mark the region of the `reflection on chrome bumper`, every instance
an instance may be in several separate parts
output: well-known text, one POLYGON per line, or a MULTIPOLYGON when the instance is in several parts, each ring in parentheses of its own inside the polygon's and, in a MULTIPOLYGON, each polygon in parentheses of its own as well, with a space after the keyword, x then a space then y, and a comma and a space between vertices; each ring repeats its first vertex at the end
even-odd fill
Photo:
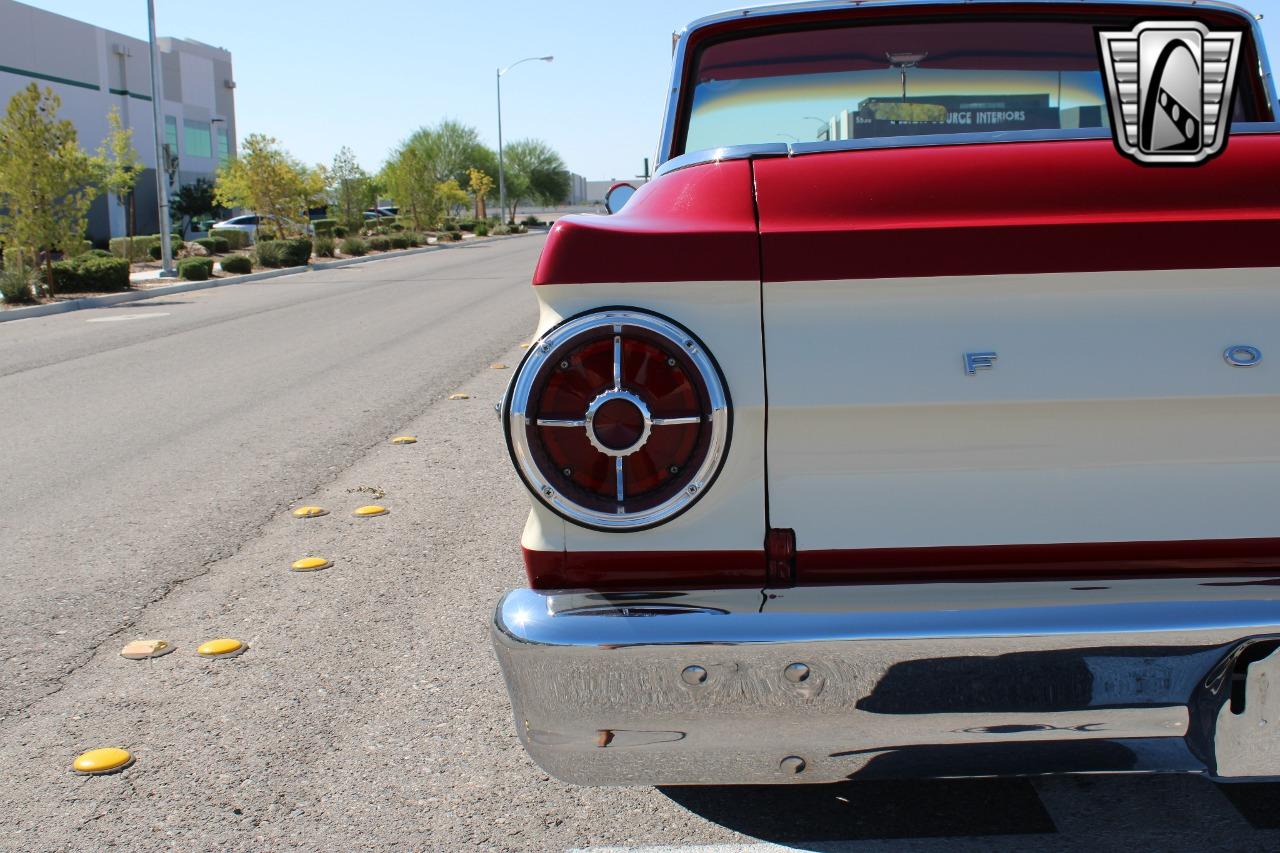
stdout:
POLYGON ((819 782, 866 776, 1000 775, 1083 772, 1202 772, 1230 778, 1280 775, 1280 640, 1280 581, 1255 577, 1068 582, 935 584, 653 593, 545 593, 515 589, 498 604, 492 632, 522 742, 540 766, 560 779, 581 784, 711 784, 819 782))

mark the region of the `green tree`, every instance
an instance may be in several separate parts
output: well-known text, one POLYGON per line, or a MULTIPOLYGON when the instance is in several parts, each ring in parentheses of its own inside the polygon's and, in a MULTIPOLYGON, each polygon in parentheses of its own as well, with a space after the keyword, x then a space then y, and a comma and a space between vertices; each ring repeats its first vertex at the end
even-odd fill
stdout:
POLYGON ((413 133, 403 145, 416 149, 421 157, 428 163, 437 183, 454 180, 462 187, 467 186, 471 168, 479 169, 492 176, 496 176, 497 164, 495 154, 480 142, 478 131, 474 128, 456 121, 446 119, 431 127, 423 127, 413 133))
POLYGON ((439 219, 441 205, 437 190, 438 186, 431 164, 419 147, 406 143, 394 152, 384 167, 380 177, 392 197, 400 207, 400 217, 408 217, 416 230, 434 227, 439 219))
POLYGON ((239 155, 219 168, 215 190, 216 203, 225 207, 249 209, 265 219, 260 226, 272 230, 278 238, 305 231, 308 210, 324 193, 324 170, 310 169, 280 147, 277 139, 261 134, 252 134, 245 139, 239 155))
POLYGON ((100 170, 78 144, 77 132, 70 121, 57 119, 60 100, 49 87, 42 92, 34 82, 14 95, 0 124, 0 216, 0 240, 19 251, 21 267, 44 251, 46 291, 53 295, 53 252, 77 246, 86 231, 88 209, 98 190, 92 185, 100 170))
POLYGON ((487 219, 486 199, 494 188, 495 182, 488 174, 478 168, 469 169, 468 188, 474 199, 474 214, 477 220, 487 219))
POLYGON ((507 197, 510 208, 509 218, 514 220, 516 208, 523 201, 529 201, 551 206, 563 202, 568 195, 570 188, 569 174, 560 155, 546 143, 539 140, 527 139, 514 142, 505 149, 506 181, 507 197))
POLYGON ((172 211, 182 218, 182 230, 185 235, 190 222, 197 217, 213 214, 217 207, 214 184, 206 178, 197 178, 195 182, 181 186, 171 202, 172 211))
POLYGON ((118 109, 114 105, 108 113, 108 133, 98 151, 97 159, 100 170, 99 184, 102 190, 111 194, 122 209, 125 220, 126 235, 129 239, 129 257, 133 258, 133 240, 136 230, 135 201, 134 190, 143 169, 133 144, 133 130, 124 126, 118 109))
POLYGON ((343 146, 335 156, 329 172, 328 196, 337 219, 350 229, 359 228, 363 223, 363 212, 376 203, 375 181, 360 165, 350 148, 343 146))
POLYGON ((438 184, 436 190, 440 205, 450 216, 457 216, 468 203, 469 199, 467 194, 454 179, 449 179, 438 184))

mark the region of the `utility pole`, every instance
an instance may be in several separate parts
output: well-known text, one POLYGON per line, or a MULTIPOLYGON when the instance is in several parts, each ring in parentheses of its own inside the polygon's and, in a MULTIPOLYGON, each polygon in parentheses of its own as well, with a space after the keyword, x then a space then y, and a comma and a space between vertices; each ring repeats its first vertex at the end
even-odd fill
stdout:
POLYGON ((149 32, 149 41, 156 169, 157 197, 160 224, 162 265, 161 278, 172 278, 176 276, 173 265, 167 173, 169 165, 163 134, 161 77, 156 33, 154 0, 147 0, 149 32))

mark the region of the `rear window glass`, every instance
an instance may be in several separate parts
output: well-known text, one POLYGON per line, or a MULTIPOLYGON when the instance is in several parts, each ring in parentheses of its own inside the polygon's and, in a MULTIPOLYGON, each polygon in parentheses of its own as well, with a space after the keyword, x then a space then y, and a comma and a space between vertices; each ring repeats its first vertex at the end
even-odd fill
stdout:
MULTIPOLYGON (((1110 123, 1093 24, 1064 21, 987 21, 869 24, 786 31, 739 38, 706 46, 697 55, 692 97, 687 106, 685 152, 738 144, 830 141, 944 134, 1083 128, 1109 128, 1110 123)), ((1235 120, 1250 119, 1241 113, 1237 92, 1235 120)))

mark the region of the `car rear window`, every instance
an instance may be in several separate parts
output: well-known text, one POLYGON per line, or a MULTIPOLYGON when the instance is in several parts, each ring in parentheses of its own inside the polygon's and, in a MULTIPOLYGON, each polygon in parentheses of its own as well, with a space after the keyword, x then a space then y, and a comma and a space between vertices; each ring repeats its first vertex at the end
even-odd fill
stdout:
MULTIPOLYGON (((1057 20, 985 20, 828 26, 746 36, 707 45, 696 54, 692 95, 686 102, 684 151, 754 143, 815 142, 947 134, 1110 127, 1094 23, 1057 20)), ((1259 120, 1250 115, 1238 86, 1234 120, 1259 120)))

